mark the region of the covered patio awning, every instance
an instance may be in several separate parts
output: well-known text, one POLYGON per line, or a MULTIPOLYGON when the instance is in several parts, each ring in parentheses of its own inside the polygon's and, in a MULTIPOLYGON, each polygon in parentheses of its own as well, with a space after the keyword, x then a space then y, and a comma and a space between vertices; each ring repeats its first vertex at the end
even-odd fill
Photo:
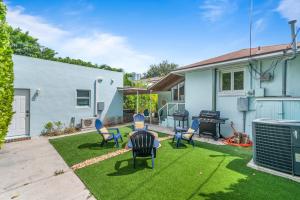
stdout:
POLYGON ((184 76, 172 73, 169 73, 169 74, 163 77, 157 82, 147 89, 153 92, 163 91, 167 91, 171 89, 174 86, 181 82, 185 80, 184 76))
POLYGON ((117 91, 122 91, 123 93, 123 95, 128 95, 143 94, 150 94, 150 90, 149 90, 145 88, 128 87, 127 87, 121 87, 117 88, 119 90, 117 91))

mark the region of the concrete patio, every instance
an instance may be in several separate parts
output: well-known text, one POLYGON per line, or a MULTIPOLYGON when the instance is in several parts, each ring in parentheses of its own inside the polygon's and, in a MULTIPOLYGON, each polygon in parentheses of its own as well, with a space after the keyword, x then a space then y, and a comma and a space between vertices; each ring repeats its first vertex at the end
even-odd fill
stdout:
POLYGON ((1 179, 0 184, 0 199, 24 199, 37 200, 54 199, 58 200, 62 199, 67 200, 72 199, 76 199, 80 200, 85 199, 95 199, 85 187, 81 181, 68 166, 48 141, 48 139, 44 137, 37 137, 30 140, 5 144, 4 147, 0 152, 0 175, 1 179))

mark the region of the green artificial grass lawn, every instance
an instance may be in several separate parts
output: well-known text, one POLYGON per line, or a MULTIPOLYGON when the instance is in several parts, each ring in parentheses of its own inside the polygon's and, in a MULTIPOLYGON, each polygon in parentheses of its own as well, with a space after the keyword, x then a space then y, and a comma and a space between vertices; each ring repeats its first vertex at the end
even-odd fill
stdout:
POLYGON ((250 169, 246 165, 252 156, 251 149, 246 149, 228 146, 217 146, 209 144, 197 142, 195 149, 190 145, 185 145, 177 150, 169 140, 163 142, 157 153, 157 157, 155 160, 155 168, 151 170, 151 159, 139 158, 137 164, 137 168, 133 170, 132 157, 130 152, 78 170, 77 174, 97 199, 109 200, 112 199, 154 199, 158 200, 163 199, 177 199, 181 200, 196 199, 221 200, 227 200, 248 199, 253 200, 266 199, 275 200, 282 199, 286 200, 299 199, 300 195, 300 184, 289 180, 250 169))
MULTIPOLYGON (((55 148, 69 166, 79 163, 88 159, 109 153, 117 150, 113 141, 107 142, 109 143, 102 146, 100 144, 103 138, 96 132, 91 132, 89 133, 81 134, 77 135, 64 137, 60 138, 52 139, 49 140, 50 142, 55 148)), ((128 127, 123 127, 119 129, 122 135, 123 139, 123 144, 119 139, 120 148, 124 148, 127 143, 128 139, 128 134, 133 131, 128 127)), ((158 132, 159 137, 166 135, 158 132)))
MULTIPOLYGON (((113 141, 108 142, 108 144, 101 146, 100 145, 102 138, 97 132, 91 132, 89 133, 81 134, 77 135, 64 137, 55 139, 49 139, 50 142, 55 148, 69 166, 79 163, 83 161, 91 158, 109 153, 117 150, 113 141)), ((123 127, 119 129, 122 135, 123 143, 119 140, 120 149, 126 145, 128 138, 128 134, 132 130, 128 127, 123 127)))
MULTIPOLYGON (((244 199, 257 200, 276 200, 280 199, 289 200, 300 199, 300 184, 286 179, 260 172, 247 167, 246 165, 253 155, 251 149, 226 146, 219 146, 197 142, 195 148, 185 143, 178 149, 174 148, 174 144, 168 139, 167 141, 162 142, 162 146, 158 149, 155 161, 155 168, 151 170, 151 159, 147 158, 138 158, 136 169, 133 168, 131 152, 126 153, 90 166, 77 170, 76 173, 95 197, 102 200, 121 199, 180 199, 189 200, 187 199, 230 200, 244 199)), ((109 145, 102 147, 99 146, 100 136, 95 133, 90 133, 49 140, 68 164, 72 165, 93 157, 117 150, 111 141, 109 145)), ((120 129, 124 138, 123 147, 127 141, 127 136, 131 129, 126 127, 120 129)))

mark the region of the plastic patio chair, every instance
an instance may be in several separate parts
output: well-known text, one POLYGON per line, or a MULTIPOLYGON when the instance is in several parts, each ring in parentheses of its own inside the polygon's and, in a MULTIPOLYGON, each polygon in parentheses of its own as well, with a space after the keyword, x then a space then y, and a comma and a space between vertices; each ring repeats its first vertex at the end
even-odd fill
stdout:
POLYGON ((133 131, 146 130, 148 130, 148 125, 145 124, 145 119, 144 115, 140 114, 137 114, 133 116, 134 124, 132 126, 133 131))
POLYGON ((186 141, 190 144, 195 145, 194 142, 193 138, 194 134, 196 134, 199 128, 199 121, 198 119, 194 119, 192 122, 191 128, 187 129, 186 128, 176 127, 175 132, 173 139, 173 143, 176 139, 176 147, 178 148, 180 144, 181 140, 185 140, 186 141))
POLYGON ((136 158, 139 157, 151 157, 152 161, 152 170, 154 167, 154 159, 156 156, 156 148, 154 148, 154 142, 155 136, 149 132, 144 130, 140 130, 140 131, 135 132, 130 138, 132 145, 133 165, 134 169, 136 165, 136 158))
POLYGON ((95 122, 95 126, 97 130, 97 131, 102 137, 102 139, 101 146, 107 143, 108 143, 108 141, 114 140, 115 144, 118 149, 119 145, 118 139, 119 139, 123 142, 122 136, 118 128, 105 128, 103 125, 103 124, 100 119, 96 119, 95 122), (112 132, 115 131, 116 133, 112 132))
POLYGON ((148 109, 145 109, 144 112, 143 112, 145 117, 149 117, 150 115, 150 114, 148 109))

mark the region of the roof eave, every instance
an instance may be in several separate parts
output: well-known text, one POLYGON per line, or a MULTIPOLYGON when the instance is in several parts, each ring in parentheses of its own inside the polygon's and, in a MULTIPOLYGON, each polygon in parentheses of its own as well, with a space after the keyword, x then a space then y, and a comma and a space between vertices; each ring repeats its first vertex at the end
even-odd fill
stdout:
MULTIPOLYGON (((249 61, 249 57, 242 57, 244 58, 240 58, 227 61, 219 62, 205 65, 201 65, 197 66, 189 67, 172 71, 172 73, 178 74, 176 73, 182 73, 196 70, 203 69, 207 69, 212 68, 221 67, 225 65, 232 64, 236 64, 240 63, 247 62, 249 61)), ((287 52, 282 50, 274 52, 253 56, 252 55, 251 59, 262 59, 267 58, 280 56, 284 55, 288 55, 292 53, 292 51, 291 50, 287 52)), ((299 53, 299 50, 298 51, 299 53)))

